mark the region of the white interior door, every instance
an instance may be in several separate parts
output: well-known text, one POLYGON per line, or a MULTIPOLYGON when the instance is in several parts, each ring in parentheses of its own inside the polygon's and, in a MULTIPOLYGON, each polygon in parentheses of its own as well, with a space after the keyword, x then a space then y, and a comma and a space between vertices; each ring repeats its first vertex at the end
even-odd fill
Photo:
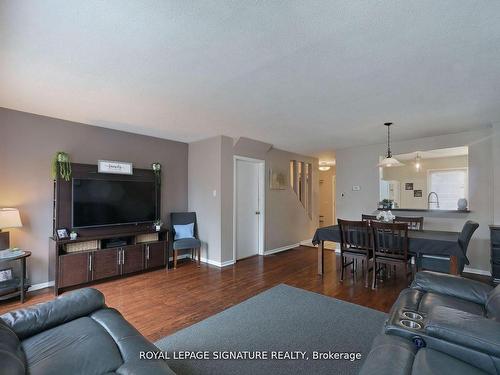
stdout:
POLYGON ((236 239, 235 243, 236 247, 236 260, 245 258, 259 254, 260 224, 259 226, 260 216, 264 214, 260 212, 259 181, 260 166, 259 163, 245 160, 235 159, 235 195, 236 193, 235 202, 236 206, 235 209, 236 239))

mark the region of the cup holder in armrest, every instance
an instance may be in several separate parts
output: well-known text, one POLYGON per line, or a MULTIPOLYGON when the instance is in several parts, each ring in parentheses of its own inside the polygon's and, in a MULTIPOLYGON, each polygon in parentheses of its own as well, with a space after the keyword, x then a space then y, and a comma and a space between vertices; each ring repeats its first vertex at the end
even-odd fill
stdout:
POLYGON ((421 321, 423 320, 423 316, 422 315, 415 312, 408 311, 404 311, 403 310, 402 315, 404 318, 416 321, 421 321))
POLYGON ((410 320, 406 319, 402 319, 401 321, 400 319, 400 324, 404 326, 405 327, 415 330, 420 330, 423 328, 421 324, 417 322, 410 320))

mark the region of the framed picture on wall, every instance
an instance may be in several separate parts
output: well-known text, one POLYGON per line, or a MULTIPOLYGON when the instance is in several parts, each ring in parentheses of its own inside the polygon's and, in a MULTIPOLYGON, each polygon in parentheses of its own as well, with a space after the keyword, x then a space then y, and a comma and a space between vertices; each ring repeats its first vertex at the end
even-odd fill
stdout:
POLYGON ((414 197, 419 198, 423 197, 422 196, 422 190, 414 190, 414 197))
POLYGON ((414 186, 413 183, 405 183, 405 190, 414 190, 414 186))

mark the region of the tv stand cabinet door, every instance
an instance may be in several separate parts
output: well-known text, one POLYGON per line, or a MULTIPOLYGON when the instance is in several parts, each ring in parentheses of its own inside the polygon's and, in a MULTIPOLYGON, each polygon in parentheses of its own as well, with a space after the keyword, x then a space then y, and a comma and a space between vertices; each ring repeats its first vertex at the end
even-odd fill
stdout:
POLYGON ((92 280, 97 280, 111 277, 116 276, 120 274, 120 268, 118 260, 119 260, 118 256, 119 252, 117 248, 110 249, 104 249, 98 250, 93 252, 92 257, 92 280))
POLYGON ((89 269, 91 265, 90 262, 90 253, 86 252, 84 253, 70 253, 59 256, 58 282, 56 287, 61 288, 86 283, 90 281, 91 274, 89 269))
POLYGON ((122 263, 122 274, 126 274, 140 271, 144 270, 144 245, 132 245, 123 248, 122 263))
POLYGON ((166 242, 164 241, 157 242, 146 244, 146 267, 149 268, 161 267, 166 265, 166 242))

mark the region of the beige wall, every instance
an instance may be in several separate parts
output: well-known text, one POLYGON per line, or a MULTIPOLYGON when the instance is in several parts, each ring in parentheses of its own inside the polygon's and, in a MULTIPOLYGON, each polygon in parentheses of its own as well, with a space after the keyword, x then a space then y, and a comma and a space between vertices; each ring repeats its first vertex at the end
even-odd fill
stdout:
POLYGON ((335 174, 335 166, 334 166, 327 171, 319 171, 319 215, 323 217, 323 222, 318 223, 320 226, 324 226, 333 225, 335 219, 333 213, 334 204, 333 187, 333 178, 335 174))
POLYGON ((132 162, 136 168, 150 168, 151 163, 156 161, 162 163, 162 215, 164 222, 168 222, 170 211, 185 211, 187 207, 187 178, 188 144, 117 131, 0 108, 0 207, 19 207, 24 225, 23 228, 10 230, 12 245, 31 250, 33 254, 28 263, 29 275, 33 284, 48 282, 48 239, 52 234, 52 195, 51 160, 56 151, 65 151, 69 153, 73 161, 79 163, 96 164, 98 159, 118 160, 132 162))
POLYGON ((422 159, 420 171, 416 171, 413 161, 404 161, 405 166, 390 168, 383 168, 383 180, 394 180, 400 182, 400 208, 427 209, 428 184, 427 177, 429 170, 456 168, 467 168, 468 164, 468 156, 464 156, 460 156, 426 159, 422 159), (422 198, 414 197, 413 190, 405 190, 405 183, 414 183, 414 190, 422 190, 422 198))
MULTIPOLYGON (((494 213, 493 202, 493 165, 497 162, 493 160, 492 133, 491 128, 480 128, 479 130, 393 143, 392 147, 395 154, 412 152, 418 150, 428 150, 469 145, 469 206, 472 212, 467 214, 461 213, 446 214, 442 213, 424 213, 426 228, 440 230, 460 230, 466 220, 470 219, 478 221, 480 225, 471 242, 469 250, 470 267, 481 270, 489 271, 489 232, 488 225, 492 222, 494 213)), ((383 155, 386 147, 385 143, 367 146, 357 147, 337 150, 337 191, 336 198, 337 218, 354 219, 359 219, 362 213, 371 213, 375 211, 379 197, 379 170, 376 166, 378 162, 379 155, 383 155), (359 185, 361 189, 357 191, 352 190, 352 185, 359 185)), ((409 211, 406 215, 416 215, 409 211)))
POLYGON ((272 148, 269 144, 249 139, 241 138, 236 142, 231 138, 223 135, 206 140, 189 144, 189 207, 197 212, 201 209, 206 212, 212 222, 210 231, 216 234, 206 239, 200 238, 206 242, 205 246, 208 251, 208 260, 224 265, 231 263, 233 259, 233 163, 234 155, 249 157, 264 160, 266 169, 265 226, 265 251, 271 250, 297 243, 312 238, 317 225, 318 211, 317 205, 319 192, 318 187, 317 159, 272 148), (311 219, 291 188, 284 190, 269 190, 269 168, 278 169, 288 173, 290 160, 301 160, 313 164, 313 211, 311 219), (220 200, 208 194, 209 189, 199 182, 205 178, 220 191, 220 200), (190 177, 199 171, 204 178, 198 179, 190 177), (210 176, 205 176, 206 170, 214 171, 210 176), (196 149, 196 155, 192 154, 196 149))

